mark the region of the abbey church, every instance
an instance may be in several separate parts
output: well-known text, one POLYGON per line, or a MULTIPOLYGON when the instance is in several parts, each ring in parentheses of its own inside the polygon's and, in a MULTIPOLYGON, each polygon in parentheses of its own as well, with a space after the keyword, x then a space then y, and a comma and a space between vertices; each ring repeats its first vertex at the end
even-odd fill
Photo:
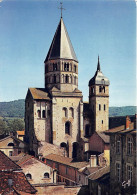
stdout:
POLYGON ((29 146, 29 151, 37 156, 39 155, 39 148, 45 143, 49 143, 65 151, 65 156, 72 158, 76 158, 83 155, 89 148, 89 140, 94 132, 102 132, 108 129, 109 105, 109 81, 103 74, 101 70, 99 56, 97 60, 97 69, 87 85, 89 88, 89 102, 84 103, 82 93, 78 88, 78 65, 78 61, 62 17, 61 17, 46 58, 44 62, 45 68, 45 88, 29 88, 27 94, 25 102, 25 140, 29 146))

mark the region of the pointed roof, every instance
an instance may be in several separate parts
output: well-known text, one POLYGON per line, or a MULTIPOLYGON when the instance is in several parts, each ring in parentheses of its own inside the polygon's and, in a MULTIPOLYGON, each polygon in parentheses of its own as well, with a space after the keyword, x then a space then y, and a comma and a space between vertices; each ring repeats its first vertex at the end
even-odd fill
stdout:
POLYGON ((62 17, 61 18, 56 31, 52 42, 46 58, 45 61, 45 62, 51 59, 58 59, 56 58, 74 60, 78 62, 75 52, 72 45, 68 34, 64 23, 62 17))
POLYGON ((105 85, 109 85, 110 84, 108 78, 104 76, 102 72, 101 71, 99 57, 98 55, 98 60, 96 73, 95 73, 94 77, 90 79, 89 84, 89 86, 97 84, 102 85, 102 84, 105 85))

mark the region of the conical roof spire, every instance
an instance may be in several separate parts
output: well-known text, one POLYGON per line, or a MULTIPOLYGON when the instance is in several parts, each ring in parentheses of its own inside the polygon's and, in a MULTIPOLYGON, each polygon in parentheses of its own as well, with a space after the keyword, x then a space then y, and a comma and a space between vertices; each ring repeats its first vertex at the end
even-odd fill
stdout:
POLYGON ((100 67, 99 54, 98 56, 98 62, 97 67, 97 71, 100 71, 101 70, 100 67))
POLYGON ((65 59, 74 60, 78 62, 75 52, 72 45, 68 34, 64 23, 63 20, 62 16, 61 18, 56 31, 52 42, 46 58, 45 61, 45 62, 52 59, 65 59))

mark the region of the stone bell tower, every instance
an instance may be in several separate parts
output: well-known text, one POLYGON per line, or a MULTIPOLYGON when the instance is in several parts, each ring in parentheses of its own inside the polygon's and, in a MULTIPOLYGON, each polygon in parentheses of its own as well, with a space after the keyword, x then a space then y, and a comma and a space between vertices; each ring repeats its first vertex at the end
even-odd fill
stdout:
POLYGON ((104 76, 101 70, 100 65, 99 56, 98 58, 97 69, 95 74, 93 78, 89 81, 89 100, 90 110, 92 111, 94 120, 94 131, 103 131, 108 130, 109 120, 109 84, 110 84, 108 79, 104 76))
POLYGON ((45 62, 45 88, 51 89, 54 86, 62 92, 71 92, 78 88, 78 61, 72 45, 69 37, 64 23, 62 17, 61 18, 56 31, 52 42, 46 58, 44 64, 45 62))

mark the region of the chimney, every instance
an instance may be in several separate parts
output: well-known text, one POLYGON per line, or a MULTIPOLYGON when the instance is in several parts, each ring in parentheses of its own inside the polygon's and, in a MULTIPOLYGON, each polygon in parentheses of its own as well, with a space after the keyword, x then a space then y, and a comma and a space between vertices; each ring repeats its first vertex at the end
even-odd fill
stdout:
POLYGON ((97 167, 97 159, 96 155, 91 155, 90 158, 90 167, 97 167))
POLYGON ((126 116, 126 129, 129 129, 129 124, 130 126, 131 121, 129 116, 126 116))

